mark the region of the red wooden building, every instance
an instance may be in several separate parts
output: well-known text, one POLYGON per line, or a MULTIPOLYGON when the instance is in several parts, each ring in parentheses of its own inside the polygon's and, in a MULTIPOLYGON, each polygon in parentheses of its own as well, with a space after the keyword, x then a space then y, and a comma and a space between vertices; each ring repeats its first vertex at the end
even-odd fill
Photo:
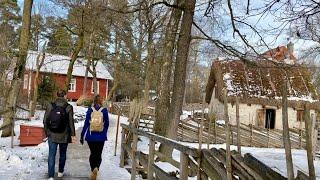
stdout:
MULTIPOLYGON (((70 60, 70 57, 61 55, 46 54, 43 65, 40 69, 40 79, 49 74, 53 75, 54 82, 58 87, 63 88, 66 80, 66 75, 70 60)), ((75 101, 79 99, 83 92, 86 67, 87 60, 83 59, 78 59, 75 63, 73 68, 72 77, 67 95, 67 98, 72 101, 75 101)), ((24 75, 23 84, 23 95, 29 99, 33 93, 33 86, 36 72, 37 62, 37 58, 40 52, 29 51, 26 63, 26 70, 24 75)), ((107 97, 109 88, 109 81, 112 81, 113 79, 109 72, 107 68, 102 62, 98 62, 96 66, 97 76, 97 87, 99 94, 103 97, 107 97)), ((93 78, 92 74, 88 71, 87 86, 87 96, 93 96, 93 78)))

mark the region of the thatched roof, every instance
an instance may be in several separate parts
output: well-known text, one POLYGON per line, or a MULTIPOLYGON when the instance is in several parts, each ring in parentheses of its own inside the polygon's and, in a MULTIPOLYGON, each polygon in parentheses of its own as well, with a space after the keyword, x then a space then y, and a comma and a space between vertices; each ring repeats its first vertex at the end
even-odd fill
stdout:
POLYGON ((281 91, 284 80, 284 78, 288 79, 288 97, 289 107, 300 108, 307 102, 311 104, 313 108, 318 105, 318 96, 312 83, 311 82, 311 75, 307 68, 301 65, 285 65, 285 68, 280 68, 278 63, 276 63, 266 60, 255 60, 256 65, 248 65, 243 62, 245 61, 237 60, 218 60, 213 62, 206 90, 206 102, 210 102, 214 87, 217 88, 215 94, 222 103, 222 89, 227 87, 228 101, 232 103, 235 102, 235 97, 238 96, 241 103, 250 104, 257 104, 275 106, 281 106, 281 99, 282 95, 281 91))

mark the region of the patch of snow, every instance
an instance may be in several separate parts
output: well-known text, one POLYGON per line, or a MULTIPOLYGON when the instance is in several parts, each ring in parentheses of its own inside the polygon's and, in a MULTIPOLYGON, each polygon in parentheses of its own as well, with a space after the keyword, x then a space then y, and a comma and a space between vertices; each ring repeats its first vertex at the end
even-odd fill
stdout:
MULTIPOLYGON (((34 117, 29 121, 24 121, 20 120, 15 122, 14 130, 16 134, 13 143, 14 147, 13 150, 10 146, 11 142, 11 137, 4 138, 0 138, 0 179, 30 179, 30 175, 35 174, 45 174, 47 171, 47 163, 46 159, 48 155, 48 145, 46 141, 36 146, 29 146, 23 147, 19 146, 20 125, 25 125, 38 126, 43 127, 43 117, 45 111, 41 110, 37 110, 34 117)), ((85 114, 88 109, 83 107, 77 106, 73 106, 74 110, 74 115, 85 114)), ((84 120, 74 124, 76 129, 83 127, 84 120)), ((116 115, 110 115, 111 122, 115 120, 116 115)), ((127 118, 121 118, 121 122, 125 122, 127 118)), ((1 119, 0 124, 3 124, 3 119, 1 119)), ((18 113, 24 113, 19 111, 18 113)), ((1 136, 2 131, 0 131, 1 136)))
POLYGON ((288 58, 284 59, 284 63, 288 64, 292 64, 290 65, 295 64, 294 60, 290 59, 286 59, 288 58))
POLYGON ((156 165, 163 170, 168 173, 175 172, 179 172, 179 169, 167 162, 156 162, 155 165, 156 165))

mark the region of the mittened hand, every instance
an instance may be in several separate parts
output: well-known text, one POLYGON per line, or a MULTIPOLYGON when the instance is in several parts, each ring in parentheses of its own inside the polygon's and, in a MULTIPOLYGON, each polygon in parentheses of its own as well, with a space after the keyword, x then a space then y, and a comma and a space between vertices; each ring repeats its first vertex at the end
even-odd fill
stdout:
POLYGON ((83 137, 82 139, 81 137, 80 142, 83 146, 84 142, 83 137))

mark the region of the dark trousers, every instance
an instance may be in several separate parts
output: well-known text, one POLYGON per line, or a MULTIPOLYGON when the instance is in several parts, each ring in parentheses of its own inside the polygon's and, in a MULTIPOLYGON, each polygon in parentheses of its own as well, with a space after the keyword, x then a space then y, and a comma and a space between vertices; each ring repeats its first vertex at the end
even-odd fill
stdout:
POLYGON ((100 167, 102 160, 101 156, 103 149, 104 145, 104 141, 102 142, 87 142, 89 146, 90 150, 90 157, 89 159, 91 170, 92 171, 96 168, 100 169, 98 168, 100 167))
POLYGON ((60 172, 64 172, 64 170, 66 159, 66 155, 68 144, 69 143, 55 143, 51 141, 51 138, 48 138, 49 149, 48 162, 48 176, 50 177, 54 177, 55 171, 55 161, 57 149, 58 145, 59 147, 59 167, 58 171, 60 172))

